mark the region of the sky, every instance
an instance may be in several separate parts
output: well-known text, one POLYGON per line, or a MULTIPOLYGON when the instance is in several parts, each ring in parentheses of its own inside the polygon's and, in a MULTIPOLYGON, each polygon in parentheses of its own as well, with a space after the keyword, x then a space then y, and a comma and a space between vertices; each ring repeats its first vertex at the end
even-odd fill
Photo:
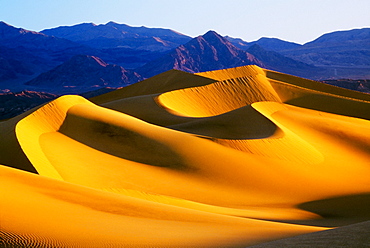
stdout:
POLYGON ((0 20, 13 26, 35 31, 61 26, 69 26, 81 23, 86 23, 104 24, 110 21, 135 26, 139 26, 169 28, 178 32, 194 37, 204 34, 209 30, 213 30, 224 36, 229 36, 242 39, 249 42, 254 41, 262 37, 272 37, 302 44, 313 40, 325 33, 341 30, 347 30, 357 28, 370 27, 370 0, 236 0, 188 0, 184 1, 168 0, 23 0, 0 0, 0 20))

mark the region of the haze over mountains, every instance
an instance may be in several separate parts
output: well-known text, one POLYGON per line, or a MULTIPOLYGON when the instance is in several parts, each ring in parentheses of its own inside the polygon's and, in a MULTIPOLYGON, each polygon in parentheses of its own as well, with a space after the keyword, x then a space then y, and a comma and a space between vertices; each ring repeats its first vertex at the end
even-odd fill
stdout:
POLYGON ((30 31, 15 27, 0 21, 0 90, 14 92, 24 90, 44 91, 59 94, 82 92, 95 87, 119 87, 133 83, 171 69, 176 69, 188 72, 199 72, 253 64, 268 69, 316 80, 346 78, 357 79, 370 78, 370 28, 328 33, 315 40, 302 45, 273 38, 262 38, 253 42, 247 42, 237 38, 223 37, 212 30, 203 35, 193 38, 169 29, 136 27, 110 22, 106 24, 96 25, 92 23, 85 23, 67 27, 59 27, 38 32, 30 31), (94 59, 105 66, 94 67, 94 59), (87 73, 87 68, 95 68, 95 73, 87 73), (104 78, 101 74, 111 74, 109 80, 104 78), (81 58, 85 58, 82 64, 81 58))

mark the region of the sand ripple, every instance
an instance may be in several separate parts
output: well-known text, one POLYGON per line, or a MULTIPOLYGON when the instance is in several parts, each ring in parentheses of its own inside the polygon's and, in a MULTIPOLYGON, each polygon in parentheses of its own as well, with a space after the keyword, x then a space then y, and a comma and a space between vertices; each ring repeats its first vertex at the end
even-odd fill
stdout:
POLYGON ((335 241, 337 246, 352 247, 365 247, 370 242, 360 227, 367 227, 369 218, 370 170, 370 95, 343 89, 253 66, 193 74, 172 70, 130 86, 90 99, 77 96, 64 96, 15 118, 0 123, 0 193, 0 234, 2 247, 245 247, 251 245, 272 247, 276 244, 294 248, 299 244, 326 246, 325 237, 350 233, 354 240, 335 241))

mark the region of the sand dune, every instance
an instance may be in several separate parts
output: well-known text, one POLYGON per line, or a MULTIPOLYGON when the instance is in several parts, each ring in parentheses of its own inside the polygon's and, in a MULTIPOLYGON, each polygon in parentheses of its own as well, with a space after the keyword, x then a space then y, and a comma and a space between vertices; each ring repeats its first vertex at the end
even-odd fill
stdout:
POLYGON ((172 70, 130 86, 88 100, 78 96, 64 96, 31 112, 0 123, 1 144, 0 157, 0 186, 2 191, 0 233, 6 245, 18 247, 230 247, 243 247, 251 245, 269 245, 269 241, 292 237, 285 243, 294 246, 295 242, 314 242, 317 231, 354 230, 350 225, 370 220, 370 203, 370 136, 370 95, 363 94, 251 66, 193 74, 172 70))

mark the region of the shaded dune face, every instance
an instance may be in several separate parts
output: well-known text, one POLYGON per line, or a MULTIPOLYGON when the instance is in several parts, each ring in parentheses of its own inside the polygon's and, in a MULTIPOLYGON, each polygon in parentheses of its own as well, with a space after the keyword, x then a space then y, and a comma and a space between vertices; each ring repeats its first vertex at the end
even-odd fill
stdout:
POLYGON ((181 157, 169 147, 164 145, 154 137, 152 137, 145 132, 145 130, 140 132, 135 130, 141 123, 131 117, 127 116, 118 115, 112 112, 113 123, 107 121, 101 116, 109 114, 108 110, 100 112, 96 106, 74 106, 69 109, 67 116, 60 128, 59 132, 85 145, 104 153, 120 158, 150 165, 171 168, 184 169, 184 165, 181 161, 181 157), (75 126, 81 126, 83 130, 76 130, 75 126))
POLYGON ((205 118, 199 118, 191 119, 184 123, 168 126, 168 127, 185 132, 218 139, 261 139, 273 136, 278 136, 281 131, 276 124, 252 107, 251 105, 248 105, 216 116, 212 116, 205 118))
POLYGON ((2 196, 0 207, 0 236, 6 247, 245 247, 251 245, 283 244, 288 245, 315 244, 315 237, 326 237, 326 232, 336 234, 345 231, 361 238, 361 244, 353 240, 340 244, 346 247, 360 247, 369 242, 359 231, 358 226, 366 226, 369 219, 370 165, 370 95, 343 89, 253 66, 235 68, 193 74, 172 70, 135 84, 88 100, 78 96, 64 96, 15 118, 0 123, 0 165, 0 189, 2 196))

